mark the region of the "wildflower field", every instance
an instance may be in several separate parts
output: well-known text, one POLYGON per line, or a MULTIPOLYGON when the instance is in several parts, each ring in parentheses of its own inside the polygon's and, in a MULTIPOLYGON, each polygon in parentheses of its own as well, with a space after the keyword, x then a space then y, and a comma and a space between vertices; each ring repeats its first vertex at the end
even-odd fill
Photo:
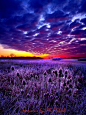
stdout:
POLYGON ((86 111, 86 66, 85 64, 81 64, 65 63, 60 63, 52 61, 32 61, 28 61, 10 60, 0 60, 0 111, 1 115, 49 115, 85 115, 86 111))

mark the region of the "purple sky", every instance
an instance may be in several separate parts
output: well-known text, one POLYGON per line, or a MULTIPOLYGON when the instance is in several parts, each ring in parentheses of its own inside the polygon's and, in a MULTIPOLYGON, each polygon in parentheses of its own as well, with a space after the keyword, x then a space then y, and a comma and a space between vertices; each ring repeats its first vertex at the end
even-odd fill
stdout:
POLYGON ((55 56, 53 55, 60 56, 71 56, 73 57, 82 56, 86 57, 86 0, 0 0, 0 43, 4 48, 8 49, 8 48, 17 50, 21 51, 25 51, 35 54, 33 53, 40 54, 48 54, 51 56, 55 56))

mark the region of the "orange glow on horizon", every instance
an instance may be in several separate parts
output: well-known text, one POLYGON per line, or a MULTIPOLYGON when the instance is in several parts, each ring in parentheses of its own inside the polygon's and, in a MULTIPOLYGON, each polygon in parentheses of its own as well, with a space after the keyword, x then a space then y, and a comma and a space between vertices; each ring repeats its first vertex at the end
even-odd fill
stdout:
POLYGON ((24 51, 20 51, 12 49, 4 49, 2 45, 0 43, 0 58, 2 56, 6 57, 9 56, 10 58, 10 54, 13 54, 17 56, 15 57, 34 57, 32 56, 40 57, 44 58, 48 56, 50 54, 40 54, 38 55, 34 53, 35 54, 28 52, 24 51))
POLYGON ((38 57, 40 57, 44 59, 55 58, 60 58, 71 57, 67 55, 54 55, 44 54, 40 54, 32 53, 24 51, 20 51, 12 49, 7 49, 3 48, 3 47, 0 43, 0 57, 3 57, 1 56, 6 57, 11 57, 10 54, 13 54, 17 57, 35 57, 33 56, 38 57))

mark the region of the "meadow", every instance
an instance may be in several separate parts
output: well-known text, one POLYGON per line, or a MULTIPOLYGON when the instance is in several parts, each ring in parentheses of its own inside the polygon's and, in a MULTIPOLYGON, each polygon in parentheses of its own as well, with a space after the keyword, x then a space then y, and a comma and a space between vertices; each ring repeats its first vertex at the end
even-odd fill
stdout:
POLYGON ((1 115, 85 115, 86 111, 86 64, 77 63, 68 61, 68 63, 64 61, 62 62, 57 61, 41 60, 31 60, 27 61, 21 60, 12 60, 8 59, 10 60, 0 60, 0 111, 1 115))

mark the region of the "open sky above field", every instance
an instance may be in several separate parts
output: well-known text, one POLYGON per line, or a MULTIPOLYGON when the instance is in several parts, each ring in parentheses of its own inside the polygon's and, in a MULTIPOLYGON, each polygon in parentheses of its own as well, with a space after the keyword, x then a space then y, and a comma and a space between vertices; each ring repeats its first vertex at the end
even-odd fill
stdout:
POLYGON ((9 53, 13 53, 17 56, 41 56, 39 57, 48 56, 56 57, 54 56, 61 57, 86 57, 86 0, 0 0, 0 56, 2 55, 6 56, 11 54, 9 53))

